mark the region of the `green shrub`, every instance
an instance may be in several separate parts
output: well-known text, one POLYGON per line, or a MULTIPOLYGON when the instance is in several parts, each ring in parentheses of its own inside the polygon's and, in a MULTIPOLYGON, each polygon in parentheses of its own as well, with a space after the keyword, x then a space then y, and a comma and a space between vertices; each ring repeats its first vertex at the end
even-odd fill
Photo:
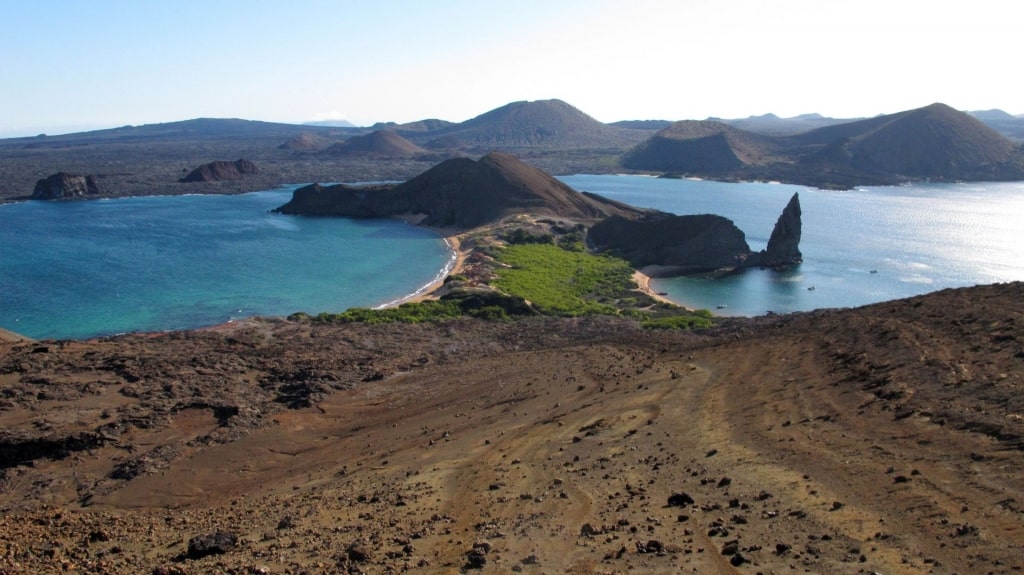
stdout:
POLYGON ((709 328, 712 324, 710 312, 705 315, 703 312, 708 310, 700 310, 697 312, 689 313, 685 315, 678 315, 653 318, 649 318, 641 321, 641 327, 648 329, 685 329, 683 330, 709 328))

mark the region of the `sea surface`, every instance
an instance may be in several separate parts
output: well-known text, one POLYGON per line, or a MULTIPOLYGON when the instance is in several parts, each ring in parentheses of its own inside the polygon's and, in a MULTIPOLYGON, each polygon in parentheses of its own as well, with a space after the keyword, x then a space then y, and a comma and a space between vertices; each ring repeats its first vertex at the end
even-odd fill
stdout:
MULTIPOLYGON (((128 332, 196 328, 250 316, 343 311, 350 307, 374 307, 404 299, 447 272, 453 261, 451 248, 434 233, 392 220, 358 220, 285 216, 268 211, 289 200, 295 186, 236 196, 167 196, 69 202, 28 202, 0 205, 0 327, 36 338, 82 338, 128 332)), ((803 213, 802 264, 788 271, 753 269, 718 277, 699 276, 654 280, 653 287, 679 303, 731 316, 855 306, 921 294, 945 288, 1024 279, 1024 183, 945 184, 866 188, 841 192, 778 184, 659 179, 639 176, 579 175, 561 178, 573 187, 637 205, 680 214, 715 213, 730 218, 743 230, 752 249, 764 249, 778 215, 794 193, 799 193, 803 213)))
POLYGON ((336 218, 307 218, 270 213, 272 209, 289 201, 293 187, 234 196, 201 195, 145 197, 67 202, 33 201, 0 205, 0 327, 34 338, 83 338, 129 332, 180 329, 214 325, 253 315, 282 316, 297 312, 339 312, 352 307, 375 307, 412 295, 446 272, 454 262, 452 249, 437 234, 394 220, 352 220, 336 218))
POLYGON ((753 251, 763 249, 781 212, 792 195, 798 192, 802 209, 802 264, 788 271, 752 269, 720 277, 698 276, 654 280, 651 287, 682 304, 711 310, 720 315, 750 315, 855 306, 923 294, 945 288, 1024 280, 1024 182, 994 183, 924 184, 890 187, 869 187, 846 191, 829 191, 791 185, 760 183, 729 183, 630 176, 601 176, 579 175, 561 178, 577 190, 592 192, 635 205, 682 215, 714 213, 730 218, 744 233, 753 251))

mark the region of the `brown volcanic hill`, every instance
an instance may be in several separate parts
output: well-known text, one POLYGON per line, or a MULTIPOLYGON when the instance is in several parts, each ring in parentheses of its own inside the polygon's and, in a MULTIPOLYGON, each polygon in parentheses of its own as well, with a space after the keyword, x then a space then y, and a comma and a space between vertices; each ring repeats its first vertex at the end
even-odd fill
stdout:
POLYGON ((322 152, 326 155, 370 155, 384 157, 404 157, 420 155, 429 152, 391 130, 378 130, 369 134, 354 136, 342 143, 334 144, 322 152))
POLYGON ((513 214, 530 214, 582 220, 594 220, 616 214, 635 218, 644 211, 593 195, 580 193, 547 174, 507 154, 493 152, 476 161, 465 158, 447 160, 414 178, 397 186, 386 188, 355 188, 343 185, 324 187, 313 185, 296 190, 291 201, 277 210, 283 213, 305 215, 330 215, 354 217, 386 217, 400 215, 422 215, 422 225, 445 228, 468 229, 491 223, 513 214))
POLYGON ((626 148, 638 142, 649 134, 645 131, 613 127, 602 123, 563 101, 554 100, 513 102, 461 123, 439 130, 430 131, 423 136, 437 147, 439 142, 456 142, 465 147, 494 150, 513 150, 536 148, 551 150, 560 149, 589 149, 626 148))
POLYGON ((329 141, 327 138, 310 132, 304 132, 289 139, 278 147, 281 149, 299 151, 308 151, 320 149, 328 145, 329 141))
POLYGON ((184 183, 203 182, 211 182, 242 179, 245 175, 254 175, 259 173, 258 168, 250 160, 240 159, 233 162, 227 161, 216 161, 205 164, 195 169, 179 181, 184 183))
POLYGON ((853 165, 862 169, 896 173, 918 178, 963 179, 983 178, 994 175, 1011 160, 1015 150, 1013 143, 968 114, 957 111, 943 104, 934 104, 927 107, 895 115, 891 121, 854 139, 849 148, 853 165))
POLYGON ((207 331, 132 335, 100 340, 0 344, 0 573, 199 573, 452 572, 483 566, 484 572, 659 573, 1014 574, 1024 568, 1024 343, 1023 283, 953 290, 861 308, 723 322, 710 332, 644 331, 632 320, 595 317, 488 322, 470 319, 433 324, 375 325, 253 320, 207 331), (218 532, 222 553, 206 555, 195 538, 218 532))
POLYGON ((911 180, 930 179, 944 181, 973 180, 1024 180, 1024 150, 971 116, 940 103, 923 108, 824 127, 793 136, 773 137, 738 130, 716 122, 679 122, 646 140, 623 157, 622 164, 628 168, 731 179, 767 179, 831 187, 848 187, 860 184, 893 184, 911 180))
POLYGON ((733 172, 748 166, 762 164, 771 159, 773 151, 779 146, 776 141, 769 137, 737 129, 720 122, 708 121, 681 121, 663 129, 628 152, 622 159, 623 166, 631 169, 650 170, 698 174, 716 174, 733 172))

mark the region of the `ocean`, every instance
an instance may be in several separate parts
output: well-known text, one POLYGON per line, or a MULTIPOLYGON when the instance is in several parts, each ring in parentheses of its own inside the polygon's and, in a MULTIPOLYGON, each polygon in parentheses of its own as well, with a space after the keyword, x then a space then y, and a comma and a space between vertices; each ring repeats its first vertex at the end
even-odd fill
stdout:
POLYGON ((857 306, 923 294, 945 288, 1024 280, 1024 182, 994 183, 922 184, 835 191, 772 183, 730 183, 635 176, 600 176, 580 175, 561 178, 577 190, 592 192, 635 205, 680 214, 716 213, 731 219, 745 233, 752 250, 765 248, 775 222, 792 195, 798 192, 802 209, 802 237, 800 246, 804 262, 786 271, 751 269, 718 277, 709 275, 656 279, 651 286, 673 300, 692 307, 709 309, 720 315, 754 315, 857 306))
POLYGON ((352 220, 336 218, 306 218, 269 213, 289 200, 296 185, 275 190, 231 196, 205 195, 140 197, 69 202, 33 201, 0 205, 0 327, 34 338, 82 338, 140 331, 158 331, 209 326, 255 315, 282 316, 297 312, 339 312, 352 307, 375 307, 407 297, 433 282, 454 263, 452 250, 438 234, 394 220, 352 220))
MULTIPOLYGON (((445 273, 453 261, 451 249, 437 234, 392 220, 356 220, 286 216, 268 212, 289 200, 293 186, 237 196, 166 196, 68 202, 26 202, 0 205, 0 326, 33 338, 83 338, 129 332, 197 328, 255 315, 280 316, 302 311, 312 314, 383 305, 415 293, 445 273)), ((793 193, 799 193, 803 213, 802 264, 787 271, 752 269, 729 275, 656 279, 652 286, 675 301, 722 315, 754 315, 853 306, 917 295, 946 288, 1024 279, 1024 183, 927 184, 828 191, 791 185, 660 179, 640 176, 578 175, 561 178, 576 189, 678 214, 716 213, 734 220, 754 250, 765 248, 775 221, 793 193)))

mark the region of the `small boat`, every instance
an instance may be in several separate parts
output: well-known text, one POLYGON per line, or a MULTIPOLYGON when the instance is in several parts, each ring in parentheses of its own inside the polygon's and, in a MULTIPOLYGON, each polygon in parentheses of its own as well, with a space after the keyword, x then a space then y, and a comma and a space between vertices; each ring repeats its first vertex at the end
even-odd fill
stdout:
POLYGON ((810 286, 806 289, 809 291, 813 291, 815 290, 815 286, 810 286))
POLYGON ((715 307, 718 309, 723 309, 727 308, 727 305, 723 304, 720 304, 715 307))
POLYGON ((877 274, 878 272, 878 271, 874 269, 869 271, 870 274, 877 274))

